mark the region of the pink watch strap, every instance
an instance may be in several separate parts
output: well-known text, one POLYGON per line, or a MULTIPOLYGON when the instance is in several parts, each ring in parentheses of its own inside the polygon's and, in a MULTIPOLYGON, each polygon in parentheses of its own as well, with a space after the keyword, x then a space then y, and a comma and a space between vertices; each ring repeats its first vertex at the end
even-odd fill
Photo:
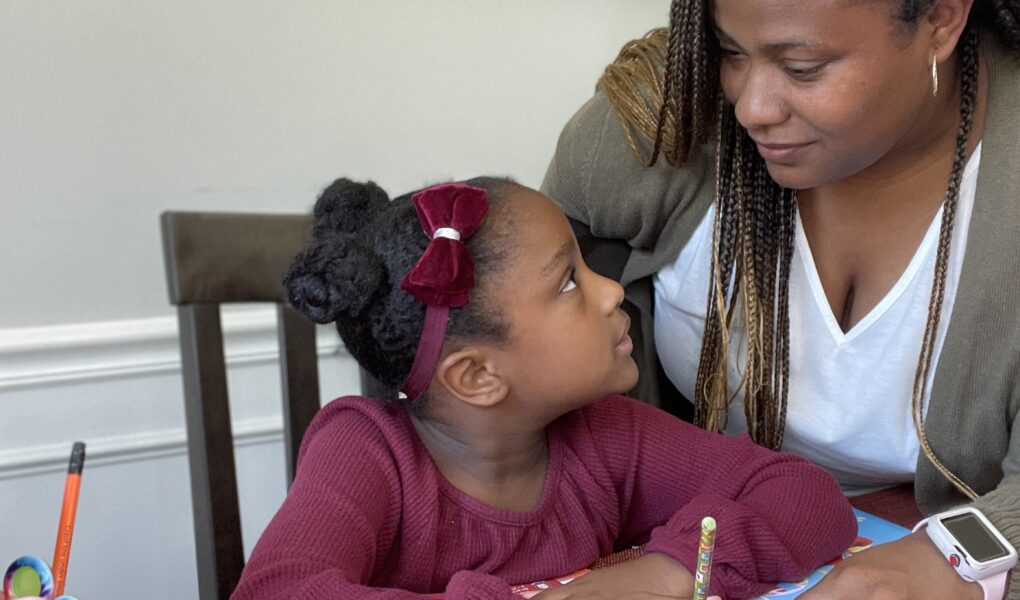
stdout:
POLYGON ((976 582, 984 589, 984 600, 1003 600, 1009 571, 1005 571, 976 582))

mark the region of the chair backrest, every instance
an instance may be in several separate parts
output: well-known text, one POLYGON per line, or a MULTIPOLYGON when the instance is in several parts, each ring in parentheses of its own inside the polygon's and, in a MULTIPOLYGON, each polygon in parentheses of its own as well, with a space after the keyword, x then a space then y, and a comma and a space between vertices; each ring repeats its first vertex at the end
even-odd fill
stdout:
MULTIPOLYGON (((225 213, 165 212, 160 216, 170 302, 177 307, 181 349, 187 434, 200 598, 206 600, 227 599, 237 584, 244 562, 220 308, 223 303, 276 302, 280 352, 287 482, 290 486, 301 438, 320 405, 314 324, 288 305, 280 279, 296 253, 303 247, 311 231, 311 216, 225 213)), ((362 394, 380 396, 384 389, 364 371, 360 372, 362 394)))

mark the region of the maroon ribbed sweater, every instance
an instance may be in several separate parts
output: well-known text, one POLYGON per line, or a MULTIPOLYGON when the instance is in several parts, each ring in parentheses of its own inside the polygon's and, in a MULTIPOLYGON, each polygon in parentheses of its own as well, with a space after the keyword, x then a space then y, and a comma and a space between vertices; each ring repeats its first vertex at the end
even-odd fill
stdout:
POLYGON ((826 472, 793 455, 774 453, 753 444, 746 436, 728 437, 703 431, 641 402, 614 396, 560 418, 548 427, 549 461, 542 495, 536 507, 526 513, 497 509, 476 500, 455 488, 440 472, 417 435, 403 408, 360 397, 343 397, 319 412, 305 436, 295 480, 285 501, 258 541, 232 599, 411 599, 419 594, 444 591, 449 599, 512 599, 508 584, 552 578, 588 566, 599 557, 638 544, 673 557, 693 572, 701 518, 711 514, 718 524, 710 592, 737 599, 766 591, 777 581, 798 580, 816 566, 838 555, 855 539, 856 521, 836 482, 826 472))

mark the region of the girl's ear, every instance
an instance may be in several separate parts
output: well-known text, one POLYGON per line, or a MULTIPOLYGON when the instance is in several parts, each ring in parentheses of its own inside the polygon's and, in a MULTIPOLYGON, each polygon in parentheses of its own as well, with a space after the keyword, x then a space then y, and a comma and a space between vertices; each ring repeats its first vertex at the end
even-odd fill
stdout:
POLYGON ((495 406, 507 397, 509 391, 508 382, 500 374, 490 356, 481 347, 468 347, 449 354, 442 359, 437 367, 433 382, 441 385, 453 396, 462 402, 483 408, 495 406))

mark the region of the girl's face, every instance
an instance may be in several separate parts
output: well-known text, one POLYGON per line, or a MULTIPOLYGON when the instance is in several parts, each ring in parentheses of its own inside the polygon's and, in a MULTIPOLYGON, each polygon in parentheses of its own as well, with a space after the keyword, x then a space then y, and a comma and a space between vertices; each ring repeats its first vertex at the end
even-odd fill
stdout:
POLYGON ((487 285, 487 295, 510 323, 508 340, 499 351, 499 363, 511 384, 514 393, 538 419, 551 419, 570 410, 615 393, 622 393, 632 388, 638 379, 637 367, 631 356, 633 344, 628 334, 630 318, 620 309, 624 291, 618 283, 594 273, 583 263, 577 243, 566 217, 547 197, 533 190, 518 187, 507 200, 513 250, 503 272, 495 282, 487 285))
POLYGON ((931 93, 931 64, 934 50, 924 42, 931 37, 903 29, 894 15, 900 0, 849 2, 845 0, 714 0, 713 25, 721 46, 721 84, 727 100, 734 104, 736 117, 754 140, 773 178, 786 188, 805 189, 833 182, 876 166, 891 153, 920 143, 930 134, 929 120, 936 105, 931 93))

